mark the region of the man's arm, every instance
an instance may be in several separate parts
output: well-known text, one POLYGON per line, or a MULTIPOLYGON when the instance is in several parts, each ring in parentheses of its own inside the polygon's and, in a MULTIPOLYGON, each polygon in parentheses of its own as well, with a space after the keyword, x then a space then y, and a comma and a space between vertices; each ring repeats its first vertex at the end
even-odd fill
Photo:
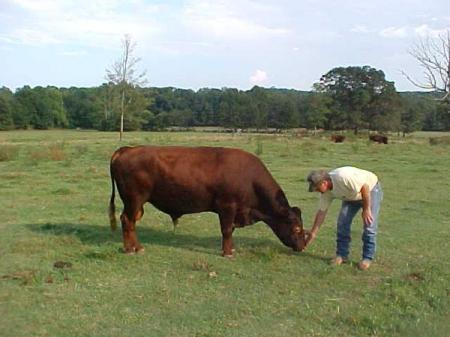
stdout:
POLYGON ((315 239, 320 228, 326 217, 327 211, 318 210, 315 216, 315 217, 314 223, 312 228, 308 233, 307 231, 307 236, 305 248, 315 239))
POLYGON ((371 207, 370 192, 369 188, 367 184, 364 184, 362 187, 360 192, 362 197, 363 207, 362 214, 363 222, 365 226, 369 226, 373 221, 373 217, 371 211, 371 207))

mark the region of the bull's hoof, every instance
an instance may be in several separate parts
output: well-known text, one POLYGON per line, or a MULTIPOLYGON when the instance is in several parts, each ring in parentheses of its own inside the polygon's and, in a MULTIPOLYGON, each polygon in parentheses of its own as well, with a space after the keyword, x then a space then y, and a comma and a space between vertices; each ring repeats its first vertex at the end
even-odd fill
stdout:
POLYGON ((145 250, 144 247, 139 245, 140 246, 134 247, 126 247, 122 248, 122 252, 127 255, 143 254, 145 250))
POLYGON ((134 247, 124 247, 120 249, 122 253, 126 254, 127 255, 134 255, 136 253, 134 247))
POLYGON ((138 254, 144 254, 145 250, 146 249, 142 246, 137 247, 135 248, 135 252, 138 254))
POLYGON ((233 251, 230 253, 225 253, 223 250, 221 255, 226 258, 233 258, 233 254, 234 248, 233 251))

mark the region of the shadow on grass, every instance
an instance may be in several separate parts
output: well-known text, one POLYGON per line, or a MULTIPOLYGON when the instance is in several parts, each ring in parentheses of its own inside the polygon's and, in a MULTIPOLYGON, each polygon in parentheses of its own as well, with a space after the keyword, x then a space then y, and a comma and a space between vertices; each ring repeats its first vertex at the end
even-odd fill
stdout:
MULTIPOLYGON (((142 227, 137 230, 138 237, 140 241, 147 249, 153 246, 162 246, 186 249, 192 251, 215 255, 220 254, 221 244, 221 235, 214 236, 194 235, 166 230, 154 229, 147 227, 142 227)), ((75 236, 84 244, 97 246, 107 243, 117 243, 121 248, 122 238, 120 229, 114 232, 110 231, 109 227, 103 226, 84 224, 64 223, 49 223, 45 224, 28 224, 27 227, 34 232, 46 235, 57 236, 75 236)), ((279 254, 296 255, 306 258, 320 260, 328 263, 328 258, 326 258, 305 252, 299 253, 295 252, 281 244, 280 242, 262 238, 254 238, 237 235, 235 231, 234 240, 235 246, 244 248, 253 254, 262 256, 267 254, 268 250, 279 254)))

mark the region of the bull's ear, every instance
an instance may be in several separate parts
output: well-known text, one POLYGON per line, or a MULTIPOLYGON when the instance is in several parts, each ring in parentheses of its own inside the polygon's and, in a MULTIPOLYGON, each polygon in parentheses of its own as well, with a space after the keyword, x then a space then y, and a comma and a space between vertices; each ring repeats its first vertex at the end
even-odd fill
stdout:
POLYGON ((297 207, 291 207, 291 210, 299 217, 301 217, 301 210, 297 207))

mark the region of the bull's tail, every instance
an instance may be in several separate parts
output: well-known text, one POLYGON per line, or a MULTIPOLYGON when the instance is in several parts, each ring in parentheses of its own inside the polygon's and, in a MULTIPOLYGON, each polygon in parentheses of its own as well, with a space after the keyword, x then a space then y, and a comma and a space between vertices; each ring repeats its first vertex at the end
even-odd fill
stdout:
POLYGON ((110 200, 109 208, 109 212, 110 226, 112 231, 115 231, 117 227, 117 221, 115 211, 115 205, 114 201, 115 197, 115 181, 112 173, 112 169, 110 169, 111 180, 112 188, 112 192, 110 200))

